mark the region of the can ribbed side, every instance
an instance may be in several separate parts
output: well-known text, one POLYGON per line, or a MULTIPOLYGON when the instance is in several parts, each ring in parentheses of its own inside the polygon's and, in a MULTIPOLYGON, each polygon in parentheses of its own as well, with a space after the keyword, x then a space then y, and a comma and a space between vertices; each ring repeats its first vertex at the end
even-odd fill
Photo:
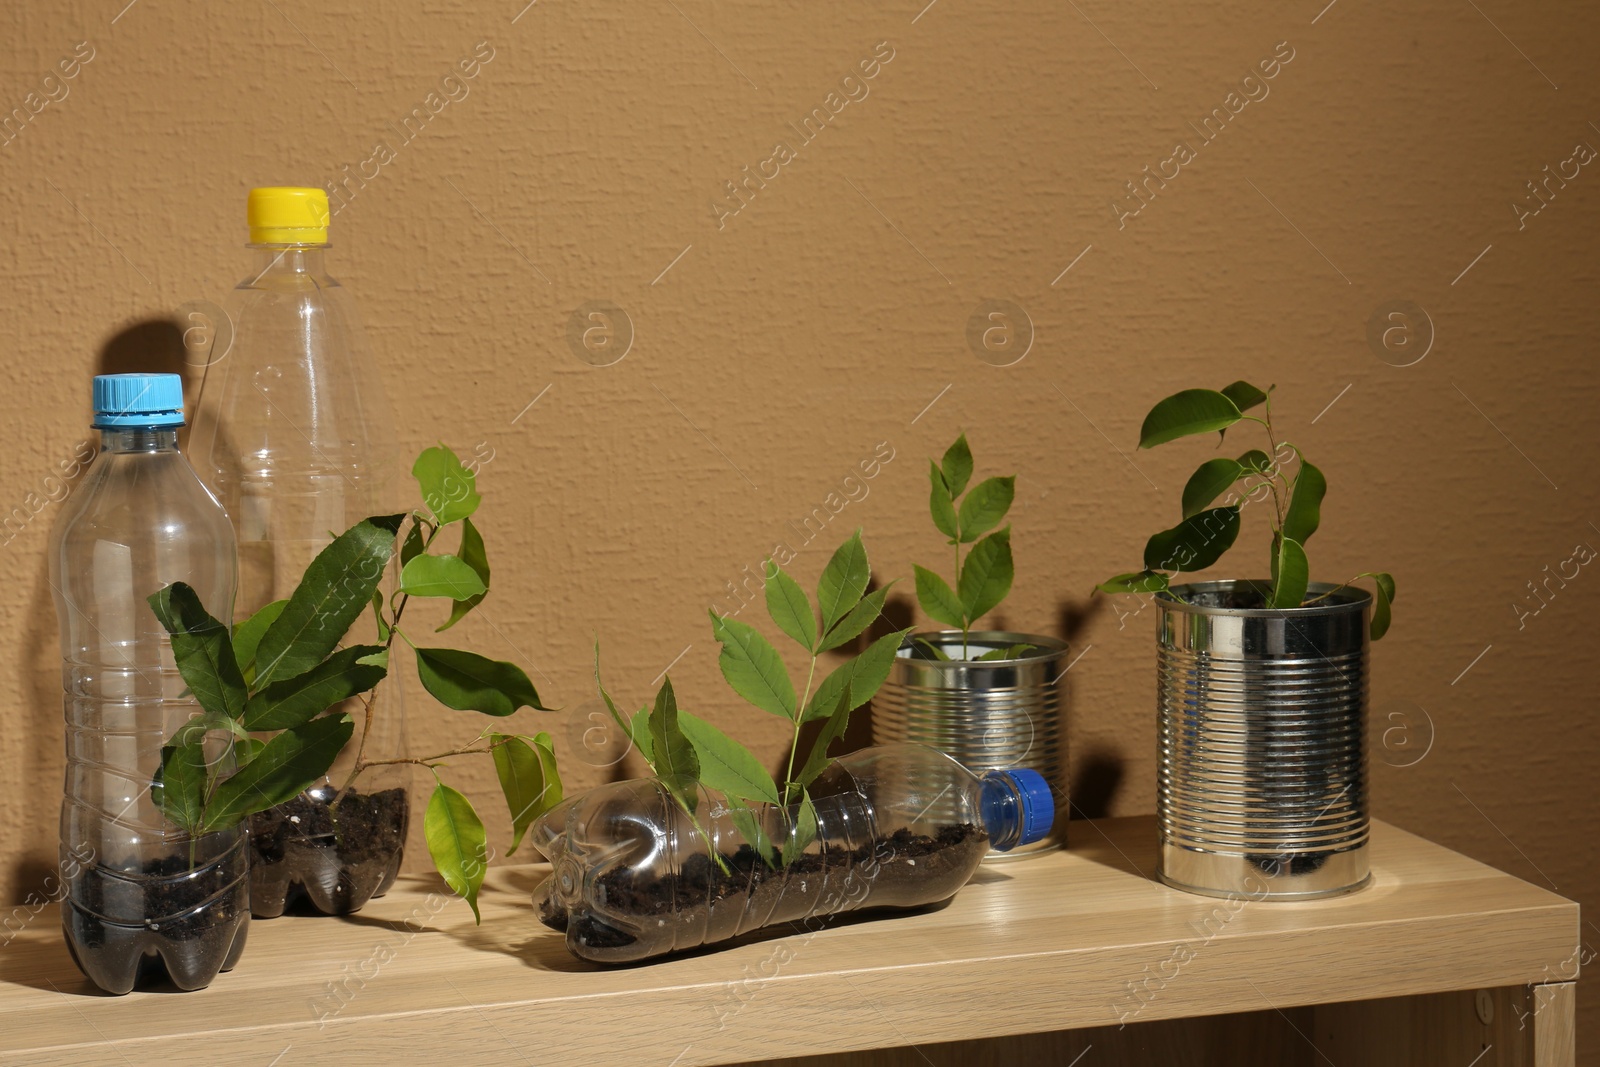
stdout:
POLYGON ((1245 611, 1235 615, 1193 611, 1193 605, 1163 604, 1164 620, 1158 635, 1157 809, 1164 879, 1183 887, 1213 893, 1245 892, 1248 877, 1261 897, 1318 895, 1354 887, 1366 881, 1365 846, 1369 832, 1367 760, 1367 642, 1358 601, 1345 618, 1245 611))
POLYGON ((1363 712, 1367 681, 1364 651, 1322 659, 1221 660, 1165 646, 1159 651, 1158 814, 1163 835, 1172 843, 1195 849, 1257 853, 1334 851, 1360 844, 1367 836, 1366 726, 1363 712))

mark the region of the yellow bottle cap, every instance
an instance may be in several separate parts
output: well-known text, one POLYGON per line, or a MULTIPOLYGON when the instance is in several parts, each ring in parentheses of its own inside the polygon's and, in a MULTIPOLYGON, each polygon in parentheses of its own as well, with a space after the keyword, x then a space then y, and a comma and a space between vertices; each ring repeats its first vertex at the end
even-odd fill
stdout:
POLYGON ((248 195, 247 214, 251 244, 326 244, 328 240, 329 204, 326 192, 319 188, 297 187, 262 187, 252 189, 248 195))

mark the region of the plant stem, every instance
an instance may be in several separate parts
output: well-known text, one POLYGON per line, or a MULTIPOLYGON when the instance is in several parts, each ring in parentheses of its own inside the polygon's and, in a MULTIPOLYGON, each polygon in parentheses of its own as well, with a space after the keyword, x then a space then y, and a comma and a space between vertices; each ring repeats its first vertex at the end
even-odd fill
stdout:
POLYGON ((731 870, 712 840, 710 836, 693 813, 689 812, 690 820, 706 845, 711 857, 724 875, 731 875, 731 870))
MULTIPOLYGON (((331 815, 336 817, 339 804, 351 787, 363 767, 363 757, 366 741, 372 727, 378 687, 374 685, 373 689, 359 697, 364 705, 364 716, 361 734, 351 772, 329 806, 331 815)), ((391 627, 391 643, 393 634, 391 627)))
MULTIPOLYGON (((960 600, 959 585, 961 570, 961 536, 959 514, 956 521, 955 554, 955 562, 954 583, 952 588, 956 590, 957 599, 960 600)), ((968 656, 968 635, 971 621, 967 616, 964 604, 962 610, 962 624, 963 652, 962 659, 966 660, 968 656)))
MULTIPOLYGON (((1272 488, 1276 519, 1275 530, 1281 535, 1284 518, 1283 510, 1275 479, 1283 477, 1278 463, 1276 438, 1272 427, 1270 405, 1270 395, 1264 402, 1265 421, 1264 425, 1269 438, 1269 462, 1276 475, 1269 475, 1269 483, 1272 488)), ((1285 488, 1287 491, 1287 480, 1285 480, 1285 488)))
POLYGON ((360 764, 359 770, 364 770, 375 766, 398 765, 408 764, 432 767, 435 762, 454 756, 483 753, 488 753, 518 738, 509 736, 499 741, 492 742, 485 748, 467 746, 424 757, 398 757, 370 760, 360 764))
POLYGON ((789 756, 785 774, 784 791, 785 804, 790 803, 794 784, 793 779, 794 766, 805 709, 807 707, 814 679, 818 656, 813 652, 803 696, 797 708, 789 756))
MULTIPOLYGON (((330 805, 330 813, 336 813, 340 802, 353 785, 358 775, 369 766, 377 765, 379 761, 365 762, 363 758, 366 743, 372 727, 378 688, 375 684, 373 689, 361 697, 365 705, 365 716, 352 770, 330 805)), ((391 652, 395 637, 399 635, 398 625, 409 602, 409 594, 402 593, 389 624, 389 636, 384 646, 386 654, 391 652)), ((423 546, 424 553, 442 528, 430 525, 423 546)), ((413 521, 419 521, 413 513, 413 521)))

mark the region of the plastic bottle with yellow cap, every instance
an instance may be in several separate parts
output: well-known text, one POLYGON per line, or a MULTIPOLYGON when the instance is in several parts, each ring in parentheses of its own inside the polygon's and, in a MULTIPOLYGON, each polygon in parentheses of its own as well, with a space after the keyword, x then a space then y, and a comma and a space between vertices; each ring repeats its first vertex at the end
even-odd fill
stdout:
MULTIPOLYGON (((192 461, 225 507, 237 531, 240 565, 236 620, 290 595, 312 558, 336 535, 365 517, 405 511, 409 501, 396 454, 393 416, 350 293, 325 270, 330 218, 328 195, 320 188, 273 186, 250 190, 246 215, 256 264, 231 299, 232 345, 206 366, 189 450, 192 461)), ((257 917, 274 917, 301 896, 322 913, 347 914, 388 889, 398 871, 408 823, 408 767, 374 768, 340 801, 336 834, 328 805, 349 772, 347 751, 325 780, 287 804, 252 818, 251 907, 257 917)), ((401 755, 403 739, 402 686, 384 686, 383 707, 367 737, 365 757, 401 755)), ((352 642, 375 642, 368 616, 346 638, 352 642)))

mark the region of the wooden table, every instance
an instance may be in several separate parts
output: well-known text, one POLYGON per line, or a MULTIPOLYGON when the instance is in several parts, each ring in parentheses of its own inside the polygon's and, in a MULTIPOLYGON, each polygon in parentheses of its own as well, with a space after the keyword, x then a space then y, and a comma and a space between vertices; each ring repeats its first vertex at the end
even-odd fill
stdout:
POLYGON ((545 867, 495 868, 483 895, 484 925, 476 928, 467 907, 418 876, 348 919, 286 917, 254 923, 241 965, 202 992, 101 996, 78 974, 63 947, 54 908, 47 908, 0 952, 0 1064, 294 1067, 301 1064, 560 1064, 580 1067, 715 1064, 798 1056, 797 1064, 1083 1064, 1297 1064, 1557 1067, 1574 1063, 1573 994, 1580 919, 1576 904, 1383 823, 1373 828, 1374 885, 1346 898, 1290 904, 1206 899, 1153 883, 1154 820, 1143 817, 1071 824, 1072 849, 985 867, 948 906, 918 914, 860 919, 823 930, 749 939, 734 947, 636 967, 601 969, 569 957, 560 935, 537 924, 527 896, 545 867))

